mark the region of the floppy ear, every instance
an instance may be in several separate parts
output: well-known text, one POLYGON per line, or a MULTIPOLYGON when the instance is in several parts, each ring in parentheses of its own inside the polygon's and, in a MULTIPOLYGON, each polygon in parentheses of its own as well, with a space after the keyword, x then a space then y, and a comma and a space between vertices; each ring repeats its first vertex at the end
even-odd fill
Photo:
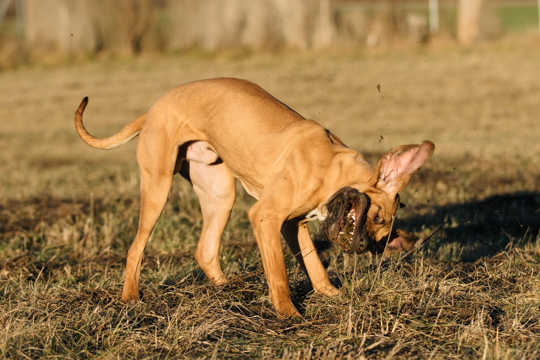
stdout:
POLYGON ((395 254, 400 252, 403 250, 407 250, 414 246, 418 239, 413 233, 408 232, 398 229, 391 234, 390 241, 386 245, 386 249, 384 250, 384 254, 387 255, 395 254))
POLYGON ((435 146, 433 142, 426 140, 420 145, 406 145, 395 148, 385 153, 379 161, 372 183, 376 188, 387 193, 393 197, 406 186, 413 174, 423 167, 433 154, 435 146))
POLYGON ((412 233, 399 229, 397 229, 390 234, 390 239, 386 238, 377 242, 371 244, 369 249, 371 253, 375 255, 383 253, 385 255, 390 255, 399 253, 403 250, 407 250, 413 247, 418 240, 418 238, 412 233))

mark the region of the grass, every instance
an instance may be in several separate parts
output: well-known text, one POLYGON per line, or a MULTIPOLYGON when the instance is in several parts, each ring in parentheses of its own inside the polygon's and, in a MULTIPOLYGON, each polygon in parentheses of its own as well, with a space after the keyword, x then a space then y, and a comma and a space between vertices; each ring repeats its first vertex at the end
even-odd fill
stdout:
POLYGON ((437 42, 428 47, 317 53, 290 52, 253 54, 238 52, 104 60, 17 68, 0 73, 0 308, 0 358, 244 358, 323 359, 348 358, 450 359, 455 358, 528 359, 540 357, 540 214, 540 156, 538 111, 540 49, 536 38, 481 45, 471 50, 437 42), (437 144, 435 156, 404 191, 397 226, 415 232, 422 240, 413 252, 390 258, 345 255, 333 245, 318 240, 315 224, 312 228, 321 259, 328 268, 332 281, 343 288, 344 296, 334 299, 313 294, 309 281, 284 245, 293 299, 305 319, 301 320, 278 320, 270 303, 259 255, 246 213, 254 201, 238 186, 238 199, 222 241, 221 264, 231 283, 219 288, 210 284, 193 259, 202 221, 197 201, 188 184, 179 178, 146 252, 141 278, 142 302, 128 307, 119 301, 126 252, 135 234, 138 215, 138 172, 134 153, 136 141, 112 152, 93 150, 79 140, 72 126, 73 113, 84 95, 91 97, 85 116, 89 131, 101 137, 112 133, 147 109, 165 90, 186 81, 217 76, 237 76, 256 82, 302 114, 324 124, 374 163, 388 148, 429 138, 437 144))
POLYGON ((500 20, 503 28, 512 31, 518 31, 530 28, 538 27, 539 18, 538 17, 538 5, 534 4, 517 6, 512 6, 507 4, 507 6, 500 6, 497 10, 497 15, 500 20))

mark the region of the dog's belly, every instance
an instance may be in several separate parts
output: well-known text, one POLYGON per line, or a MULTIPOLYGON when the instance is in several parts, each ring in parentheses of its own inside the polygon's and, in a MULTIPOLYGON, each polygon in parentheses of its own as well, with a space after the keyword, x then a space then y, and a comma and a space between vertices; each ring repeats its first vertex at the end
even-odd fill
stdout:
POLYGON ((237 177, 236 177, 241 183, 246 192, 253 197, 258 200, 260 196, 261 191, 255 187, 248 183, 244 180, 237 177))

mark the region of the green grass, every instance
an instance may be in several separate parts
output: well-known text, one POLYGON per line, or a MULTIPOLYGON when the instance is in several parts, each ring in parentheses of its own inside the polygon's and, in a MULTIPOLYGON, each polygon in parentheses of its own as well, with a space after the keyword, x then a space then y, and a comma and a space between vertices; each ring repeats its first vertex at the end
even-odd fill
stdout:
POLYGON ((540 354, 540 166, 538 82, 540 53, 535 38, 524 42, 503 41, 466 50, 440 42, 424 48, 315 53, 236 53, 148 57, 17 68, 0 73, 0 266, 0 358, 298 358, 501 359, 533 359, 540 354), (383 152, 397 145, 429 139, 437 144, 435 156, 400 195, 406 207, 399 211, 396 226, 415 232, 422 239, 412 252, 389 258, 348 255, 317 237, 317 223, 310 227, 323 263, 327 266, 332 282, 344 289, 342 298, 329 298, 314 294, 309 281, 284 244, 293 300, 304 317, 300 320, 279 320, 269 300, 260 257, 246 212, 254 202, 238 185, 236 205, 222 240, 220 263, 231 284, 219 288, 210 284, 193 259, 202 223, 198 203, 187 181, 175 179, 174 190, 146 250, 141 279, 142 302, 131 306, 120 303, 126 252, 135 235, 139 208, 139 184, 135 153, 136 141, 110 152, 91 149, 81 142, 73 128, 73 114, 84 94, 91 97, 84 119, 90 131, 98 136, 110 135, 145 110, 168 88, 193 79, 234 75, 256 82, 302 114, 324 124, 374 164, 383 152))
POLYGON ((497 7, 496 13, 501 22, 503 29, 510 31, 519 31, 531 28, 538 28, 538 7, 534 5, 529 5, 513 6, 510 5, 506 6, 501 6, 497 7))

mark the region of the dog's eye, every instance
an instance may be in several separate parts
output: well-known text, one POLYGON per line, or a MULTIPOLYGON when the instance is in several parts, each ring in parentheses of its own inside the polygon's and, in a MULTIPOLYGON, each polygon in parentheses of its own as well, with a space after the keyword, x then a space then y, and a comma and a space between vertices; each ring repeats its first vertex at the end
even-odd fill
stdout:
POLYGON ((377 215, 376 215, 373 221, 376 224, 382 225, 385 222, 383 218, 382 218, 377 215))

